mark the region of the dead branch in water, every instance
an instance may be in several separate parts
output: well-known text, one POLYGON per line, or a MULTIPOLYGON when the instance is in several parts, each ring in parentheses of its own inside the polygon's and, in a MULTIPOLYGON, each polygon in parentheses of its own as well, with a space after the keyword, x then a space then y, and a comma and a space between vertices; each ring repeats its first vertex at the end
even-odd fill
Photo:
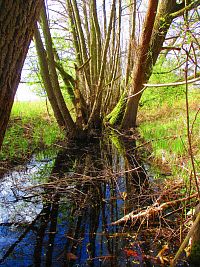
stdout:
POLYGON ((170 266, 172 267, 176 266, 176 263, 181 254, 188 244, 189 242, 189 240, 194 233, 200 220, 200 214, 199 212, 191 228, 181 245, 172 262, 170 266))
POLYGON ((134 220, 142 219, 152 217, 156 215, 160 212, 166 209, 171 206, 173 206, 177 204, 196 197, 198 196, 198 193, 196 193, 192 195, 191 196, 175 200, 163 203, 162 204, 158 206, 157 203, 155 203, 144 210, 143 210, 136 214, 134 214, 135 212, 133 211, 126 215, 120 219, 116 221, 111 223, 111 225, 117 225, 119 224, 128 222, 129 220, 133 221, 134 220))

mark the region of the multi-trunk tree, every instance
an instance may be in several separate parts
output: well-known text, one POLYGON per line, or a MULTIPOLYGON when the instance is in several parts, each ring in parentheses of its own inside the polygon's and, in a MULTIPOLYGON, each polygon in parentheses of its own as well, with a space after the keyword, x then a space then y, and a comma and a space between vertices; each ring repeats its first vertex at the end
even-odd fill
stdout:
POLYGON ((0 42, 1 53, 0 70, 0 147, 4 136, 23 64, 33 32, 38 56, 42 80, 58 124, 73 138, 84 138, 93 134, 95 129, 101 129, 104 122, 117 125, 126 130, 136 126, 136 121, 139 102, 144 88, 144 84, 148 82, 155 64, 159 56, 172 21, 186 12, 199 6, 200 0, 190 0, 184 1, 166 0, 162 1, 154 0, 149 0, 143 24, 139 29, 137 21, 137 8, 141 1, 131 0, 127 6, 127 1, 118 0, 106 1, 80 1, 76 0, 58 1, 65 9, 66 24, 71 32, 71 49, 75 63, 73 75, 68 73, 57 49, 49 27, 49 19, 46 12, 47 8, 42 0, 21 2, 23 1, 0 1, 0 33, 1 37, 0 42), (72 100, 73 114, 69 110, 61 89, 60 78, 72 100), (40 8, 40 1, 42 4, 39 25, 35 24, 40 8), (124 21, 124 10, 128 13, 131 18, 124 21), (129 40, 125 41, 121 38, 128 35, 123 32, 129 32, 129 40), (127 45, 126 53, 124 53, 125 42, 127 45))
POLYGON ((70 135, 76 138, 81 138, 89 133, 94 129, 101 129, 103 118, 120 98, 120 81, 117 77, 121 75, 120 56, 121 18, 121 1, 113 1, 110 10, 109 19, 104 12, 104 24, 102 29, 98 18, 96 1, 82 1, 82 6, 81 10, 76 1, 66 1, 71 30, 76 61, 74 68, 74 77, 68 74, 64 68, 52 40, 49 27, 45 6, 43 6, 40 23, 41 31, 37 27, 34 36, 37 52, 39 60, 40 70, 45 88, 56 118, 60 126, 64 127, 70 135), (59 83, 59 75, 61 76, 67 89, 71 88, 70 93, 76 114, 74 122, 62 96, 61 87, 59 83))
POLYGON ((59 118, 62 118, 62 126, 74 137, 82 138, 83 136, 88 135, 95 129, 101 129, 103 122, 117 125, 125 130, 136 126, 137 113, 140 99, 144 90, 144 86, 148 81, 152 73, 152 69, 156 62, 163 47, 164 42, 172 21, 176 18, 183 15, 187 11, 198 6, 200 1, 177 1, 171 0, 161 1, 149 0, 142 28, 140 29, 136 26, 137 1, 130 1, 130 5, 126 8, 131 14, 130 25, 130 34, 126 56, 122 58, 122 53, 124 46, 122 39, 122 23, 123 11, 125 2, 120 0, 111 2, 110 6, 103 0, 100 7, 96 0, 88 1, 66 0, 66 6, 67 17, 70 24, 71 33, 75 57, 75 69, 73 77, 66 72, 62 62, 59 58, 50 33, 49 22, 45 13, 45 6, 41 15, 41 31, 37 29, 35 35, 35 40, 40 63, 41 74, 45 70, 48 75, 48 79, 43 77, 44 84, 47 84, 44 79, 49 80, 52 94, 55 94, 56 104, 52 104, 55 116, 59 124, 59 118), (59 104, 62 93, 59 84, 59 74, 63 79, 67 89, 70 85, 73 102, 76 120, 73 119, 65 104, 61 105, 59 104), (62 115, 57 117, 56 106, 62 115), (42 43, 41 32, 45 41, 45 45, 42 43), (136 38, 139 34, 140 38, 136 38))
MULTIPOLYGON (((183 1, 179 4, 177 3, 181 1, 167 0, 165 1, 149 1, 148 8, 143 26, 142 32, 140 38, 137 48, 137 52, 135 58, 132 74, 132 80, 131 84, 130 89, 127 94, 127 99, 122 121, 121 125, 123 129, 127 129, 136 126, 136 122, 138 110, 139 102, 145 87, 145 85, 148 81, 152 73, 153 68, 159 56, 161 51, 167 34, 171 24, 174 19, 184 14, 187 11, 200 5, 200 1, 183 1)), ((121 112, 118 110, 119 114, 121 112)))

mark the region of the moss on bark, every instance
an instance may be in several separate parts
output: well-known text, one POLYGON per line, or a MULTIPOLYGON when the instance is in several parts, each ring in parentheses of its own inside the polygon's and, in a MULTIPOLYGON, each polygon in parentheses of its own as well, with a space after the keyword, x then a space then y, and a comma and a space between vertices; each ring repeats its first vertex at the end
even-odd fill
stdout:
POLYGON ((115 125, 119 125, 121 123, 125 109, 127 100, 126 98, 126 94, 124 92, 121 96, 119 101, 115 107, 111 112, 111 113, 108 114, 105 120, 108 122, 109 122, 109 124, 114 126, 115 125))
POLYGON ((199 241, 194 244, 192 246, 190 257, 190 263, 194 265, 195 266, 200 266, 198 265, 200 261, 200 241, 199 241))

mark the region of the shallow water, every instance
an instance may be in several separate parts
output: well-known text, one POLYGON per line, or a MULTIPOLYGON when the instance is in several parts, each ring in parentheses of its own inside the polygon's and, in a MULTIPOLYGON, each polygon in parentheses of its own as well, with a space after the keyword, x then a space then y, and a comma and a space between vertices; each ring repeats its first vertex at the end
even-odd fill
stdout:
MULTIPOLYGON (((5 175, 0 182, 0 266, 119 266, 156 266, 144 260, 144 250, 154 249, 148 236, 140 236, 128 226, 112 226, 111 223, 119 219, 132 210, 138 203, 134 202, 133 197, 138 195, 142 187, 147 186, 148 178, 143 168, 139 166, 132 150, 122 151, 111 143, 99 142, 82 147, 74 147, 57 152, 41 152, 33 157, 27 165, 5 175)), ((149 204, 144 201, 144 205, 149 204)))

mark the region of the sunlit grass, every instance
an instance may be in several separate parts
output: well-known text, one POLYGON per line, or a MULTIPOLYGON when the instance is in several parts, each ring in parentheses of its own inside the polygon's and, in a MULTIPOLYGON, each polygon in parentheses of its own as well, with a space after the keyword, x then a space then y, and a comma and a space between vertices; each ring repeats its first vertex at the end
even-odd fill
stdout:
POLYGON ((47 114, 47 109, 45 101, 40 101, 28 102, 30 101, 24 102, 16 101, 13 106, 11 116, 13 117, 17 117, 17 116, 21 117, 22 120, 30 119, 34 119, 38 117, 40 117, 41 113, 43 114, 47 114))
MULTIPOLYGON (((154 90, 158 89, 152 88, 144 95, 142 101, 149 103, 140 107, 139 114, 139 130, 140 134, 145 141, 149 141, 149 148, 151 152, 150 159, 155 168, 159 167, 159 168, 172 173, 172 177, 184 178, 189 177, 191 170, 190 156, 189 155, 187 133, 187 120, 185 102, 185 94, 183 93, 178 98, 176 94, 169 95, 167 92, 164 96, 162 91, 159 100, 153 99, 154 90)), ((192 149, 195 159, 197 171, 199 173, 200 155, 200 113, 198 113, 200 100, 200 94, 197 89, 189 91, 189 105, 190 127, 190 132, 192 129, 192 149)))
POLYGON ((29 157, 36 149, 45 148, 49 147, 58 142, 64 139, 64 134, 59 128, 53 116, 50 106, 47 107, 45 101, 39 101, 35 102, 16 102, 14 103, 8 128, 6 132, 0 157, 1 160, 16 161, 20 161, 25 159, 29 157))

